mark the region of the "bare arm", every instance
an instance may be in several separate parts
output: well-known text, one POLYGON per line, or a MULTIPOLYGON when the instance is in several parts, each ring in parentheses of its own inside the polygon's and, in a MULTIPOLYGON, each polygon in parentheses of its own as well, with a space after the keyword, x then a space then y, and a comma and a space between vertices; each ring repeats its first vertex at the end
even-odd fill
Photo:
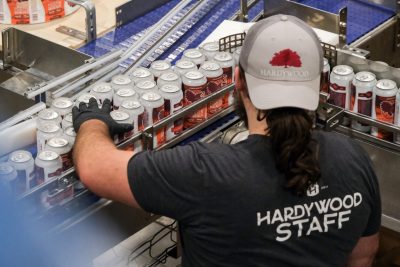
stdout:
POLYGON ((128 162, 134 153, 118 150, 110 138, 107 126, 101 120, 90 120, 83 123, 79 130, 73 152, 73 156, 76 169, 81 180, 90 190, 99 196, 118 201, 137 208, 140 208, 134 197, 132 192, 129 187, 127 171, 128 162))
POLYGON ((347 261, 346 267, 368 267, 372 266, 376 252, 377 252, 379 245, 379 235, 377 232, 377 234, 370 236, 360 238, 357 244, 353 250, 347 261))

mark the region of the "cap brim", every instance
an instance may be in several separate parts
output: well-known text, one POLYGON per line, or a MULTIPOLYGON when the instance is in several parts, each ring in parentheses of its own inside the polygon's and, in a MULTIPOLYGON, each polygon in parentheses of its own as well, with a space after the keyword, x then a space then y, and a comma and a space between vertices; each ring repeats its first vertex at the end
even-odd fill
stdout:
POLYGON ((256 108, 261 110, 265 110, 283 107, 294 107, 309 110, 316 110, 319 104, 319 98, 320 76, 313 80, 301 82, 279 81, 266 80, 257 78, 245 72, 246 81, 251 101, 256 108))

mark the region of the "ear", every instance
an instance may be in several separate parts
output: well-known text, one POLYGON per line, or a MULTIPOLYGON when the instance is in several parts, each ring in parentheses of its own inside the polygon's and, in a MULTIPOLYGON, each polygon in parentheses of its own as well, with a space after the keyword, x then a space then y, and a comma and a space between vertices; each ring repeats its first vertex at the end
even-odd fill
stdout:
POLYGON ((243 79, 242 79, 240 70, 238 66, 236 66, 235 69, 235 76, 234 74, 235 80, 235 88, 237 92, 241 92, 244 88, 243 79))

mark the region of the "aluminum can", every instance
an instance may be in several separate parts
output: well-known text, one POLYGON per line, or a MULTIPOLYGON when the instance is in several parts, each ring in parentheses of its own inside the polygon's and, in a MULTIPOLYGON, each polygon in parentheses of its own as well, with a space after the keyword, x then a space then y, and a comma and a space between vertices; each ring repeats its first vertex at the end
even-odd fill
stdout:
POLYGON ((196 65, 191 61, 187 60, 180 60, 178 61, 177 61, 174 67, 174 71, 177 73, 179 73, 182 78, 187 72, 192 71, 197 71, 198 69, 196 65))
MULTIPOLYGON (((116 111, 111 111, 110 115, 114 120, 115 121, 120 124, 133 124, 133 121, 129 114, 123 111, 118 111, 120 110, 116 111)), ((133 135, 133 129, 132 131, 124 133, 114 136, 114 142, 118 144, 129 138, 133 135)))
MULTIPOLYGON (((352 82, 351 89, 351 95, 350 110, 356 113, 362 114, 370 117, 372 114, 372 103, 373 91, 377 81, 376 77, 373 73, 369 72, 358 72, 355 76, 352 82)), ((360 123, 354 119, 352 122, 352 128, 362 132, 370 132, 371 128, 370 126, 360 123)))
POLYGON ((400 86, 400 68, 393 68, 392 71, 392 75, 399 86, 400 86))
POLYGON ((139 99, 144 93, 150 92, 154 92, 157 93, 158 91, 158 87, 155 81, 145 80, 147 81, 142 81, 137 84, 136 83, 135 90, 139 95, 139 99))
POLYGON ((85 94, 80 95, 77 99, 74 106, 79 107, 80 103, 82 103, 89 104, 89 100, 92 98, 95 98, 97 101, 97 99, 94 95, 89 93, 85 93, 85 94))
POLYGON ((58 187, 47 190, 42 195, 41 203, 44 208, 48 209, 57 205, 62 205, 73 199, 74 193, 74 185, 70 185, 65 188, 58 188, 58 187))
MULTIPOLYGON (((145 127, 150 126, 158 122, 163 119, 165 115, 164 112, 164 100, 159 93, 150 92, 142 95, 141 102, 145 110, 145 127)), ((165 143, 165 129, 161 129, 156 132, 156 135, 153 139, 153 147, 155 148, 165 143)))
POLYGON ((111 86, 114 90, 114 92, 121 88, 131 87, 131 89, 134 85, 134 83, 130 77, 126 75, 117 75, 111 78, 111 86))
POLYGON ((72 147, 69 143, 67 139, 62 136, 58 137, 56 137, 49 139, 46 145, 45 150, 48 151, 53 151, 57 153, 61 158, 62 164, 62 171, 65 171, 69 169, 73 166, 72 155, 72 147))
POLYGON ((351 65, 353 69, 353 71, 357 73, 363 71, 369 71, 370 69, 369 65, 368 64, 368 60, 364 58, 356 56, 352 56, 348 58, 349 65, 351 65))
POLYGON ((160 89, 163 85, 171 84, 169 85, 175 85, 179 87, 181 91, 182 87, 182 80, 180 76, 180 75, 175 72, 171 71, 170 71, 161 75, 157 81, 157 84, 160 89))
MULTIPOLYGON (((396 100, 396 96, 398 92, 398 89, 395 82, 391 80, 384 79, 378 81, 374 89, 373 96, 372 118, 386 123, 394 124, 394 119, 396 100)), ((371 134, 381 139, 384 139, 389 141, 393 141, 393 134, 389 132, 383 130, 376 127, 372 127, 371 134)))
POLYGON ((171 65, 168 61, 162 60, 159 60, 152 62, 150 66, 150 70, 153 74, 154 75, 154 79, 156 82, 158 78, 164 73, 171 70, 171 65))
POLYGON ((13 166, 10 163, 2 162, 0 164, 0 183, 11 192, 15 194, 18 194, 18 176, 17 172, 13 166))
POLYGON ((72 109, 74 105, 72 100, 68 98, 64 97, 61 97, 54 100, 51 105, 51 108, 58 113, 61 117, 62 118, 64 118, 65 115, 72 112, 72 109))
POLYGON ((185 50, 183 53, 182 59, 191 61, 195 64, 196 64, 198 68, 203 64, 206 59, 205 55, 203 54, 201 50, 197 49, 187 49, 189 50, 185 50))
POLYGON ((370 71, 373 72, 376 76, 378 80, 385 79, 391 79, 392 77, 390 67, 386 62, 378 61, 372 61, 370 65, 370 71))
MULTIPOLYGON (((234 81, 234 70, 235 64, 234 60, 232 56, 229 52, 218 52, 214 57, 214 61, 218 63, 221 67, 223 71, 223 73, 226 77, 227 83, 227 85, 231 85, 234 81)), ((225 95, 224 102, 224 108, 226 108, 230 106, 234 103, 234 93, 235 92, 231 91, 225 95)))
POLYGON ((63 137, 68 140, 68 142, 71 148, 72 149, 75 143, 76 137, 77 135, 73 127, 69 127, 64 130, 64 134, 63 137))
POLYGON ((102 83, 95 84, 91 90, 90 94, 94 95, 97 100, 99 106, 101 107, 105 100, 108 99, 112 102, 113 100, 113 89, 110 84, 105 82, 100 82, 102 83))
MULTIPOLYGON (((197 71, 193 71, 185 74, 183 78, 184 103, 185 108, 193 103, 206 97, 207 91, 207 79, 201 72, 197 71)), ((196 125, 206 120, 207 118, 207 104, 195 112, 187 116, 184 121, 184 129, 187 129, 196 125)))
MULTIPOLYGON (((400 127, 400 91, 399 89, 396 98, 395 118, 395 126, 400 127)), ((400 144, 400 134, 395 134, 394 141, 395 143, 400 144)))
POLYGON ((73 118, 72 113, 69 113, 65 115, 62 121, 61 126, 62 124, 62 129, 64 129, 64 130, 70 127, 73 127, 73 118))
POLYGON ((322 93, 326 95, 328 95, 329 91, 330 77, 330 67, 329 62, 325 57, 323 60, 323 70, 321 74, 320 91, 322 93))
POLYGON ((61 116, 54 110, 50 108, 48 108, 43 110, 38 113, 38 119, 37 124, 40 125, 46 124, 48 123, 52 123, 60 125, 61 121, 61 116))
POLYGON ((18 178, 17 183, 17 195, 28 191, 35 186, 35 167, 34 160, 31 153, 28 151, 22 150, 18 150, 20 151, 15 151, 10 154, 8 162, 13 166, 17 173, 18 178))
POLYGON ((339 65, 334 67, 331 73, 330 78, 329 95, 328 102, 332 104, 346 109, 350 109, 350 97, 351 85, 354 75, 353 69, 349 66, 345 65, 339 65))
POLYGON ((201 46, 201 50, 204 55, 205 55, 206 59, 206 60, 210 61, 213 60, 214 57, 217 52, 219 52, 219 43, 217 42, 207 42, 209 43, 205 43, 201 46))
MULTIPOLYGON (((131 100, 124 100, 121 105, 120 110, 125 112, 129 114, 130 118, 134 120, 133 121, 134 131, 133 132, 134 134, 144 130, 144 117, 145 115, 144 108, 139 101, 131 100)), ((133 146, 128 147, 128 150, 130 150, 136 153, 137 153, 143 150, 143 147, 142 140, 139 140, 134 142, 133 146)))
POLYGON ((242 47, 238 47, 234 52, 233 55, 235 63, 235 66, 239 66, 240 55, 241 53, 242 47))
MULTIPOLYGON (((183 93, 180 87, 176 85, 170 84, 164 84, 160 89, 160 94, 164 99, 164 113, 166 117, 179 111, 183 106, 183 93)), ((170 140, 181 133, 183 130, 183 119, 178 119, 166 127, 166 141, 170 140)))
MULTIPOLYGON (((218 91, 227 85, 227 80, 225 75, 223 75, 223 71, 219 64, 215 62, 210 61, 206 61, 200 68, 200 72, 206 76, 207 80, 207 84, 206 95, 209 95, 218 91)), ((224 95, 216 100, 208 104, 207 108, 208 116, 212 116, 217 113, 221 111, 224 107, 224 95)))
POLYGON ((56 152, 52 151, 48 151, 44 150, 46 151, 41 151, 38 155, 35 160, 35 170, 36 184, 39 185, 52 179, 59 177, 62 173, 62 162, 60 157, 56 152))
POLYGON ((138 100, 139 98, 139 94, 132 88, 121 88, 115 93, 114 98, 113 104, 114 110, 118 110, 124 100, 138 100))
POLYGON ((60 124, 50 123, 45 123, 47 124, 38 125, 37 134, 37 149, 38 153, 44 150, 48 140, 54 137, 60 136, 62 135, 62 131, 60 126, 58 125, 60 124))
POLYGON ((152 72, 146 68, 140 67, 138 67, 133 70, 129 76, 134 82, 136 84, 141 81, 150 80, 154 80, 154 76, 152 72))
POLYGON ((144 120, 145 113, 144 108, 139 101, 131 100, 124 100, 120 106, 120 110, 125 112, 129 114, 129 116, 133 119, 134 133, 138 133, 139 131, 143 131, 145 127, 144 120))

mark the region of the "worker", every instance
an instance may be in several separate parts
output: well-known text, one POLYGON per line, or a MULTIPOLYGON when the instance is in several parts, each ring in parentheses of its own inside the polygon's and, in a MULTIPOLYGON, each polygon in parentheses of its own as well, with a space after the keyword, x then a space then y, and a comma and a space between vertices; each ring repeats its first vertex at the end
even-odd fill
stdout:
POLYGON ((75 165, 82 182, 91 190, 100 196, 125 203, 152 213, 170 217, 179 222, 183 250, 182 262, 184 267, 191 266, 340 266, 363 267, 371 266, 378 247, 378 232, 380 227, 381 207, 378 182, 369 157, 359 145, 347 137, 314 129, 312 114, 318 107, 320 79, 323 63, 323 54, 319 39, 312 29, 294 16, 276 15, 257 22, 249 31, 244 42, 240 58, 240 67, 235 69, 237 108, 248 126, 250 135, 247 140, 234 145, 194 142, 186 145, 160 151, 147 151, 135 154, 117 149, 111 137, 116 134, 131 130, 132 125, 119 125, 111 119, 109 100, 100 109, 95 100, 91 99, 88 105, 83 104, 73 110, 74 126, 78 134, 74 152, 75 165))

